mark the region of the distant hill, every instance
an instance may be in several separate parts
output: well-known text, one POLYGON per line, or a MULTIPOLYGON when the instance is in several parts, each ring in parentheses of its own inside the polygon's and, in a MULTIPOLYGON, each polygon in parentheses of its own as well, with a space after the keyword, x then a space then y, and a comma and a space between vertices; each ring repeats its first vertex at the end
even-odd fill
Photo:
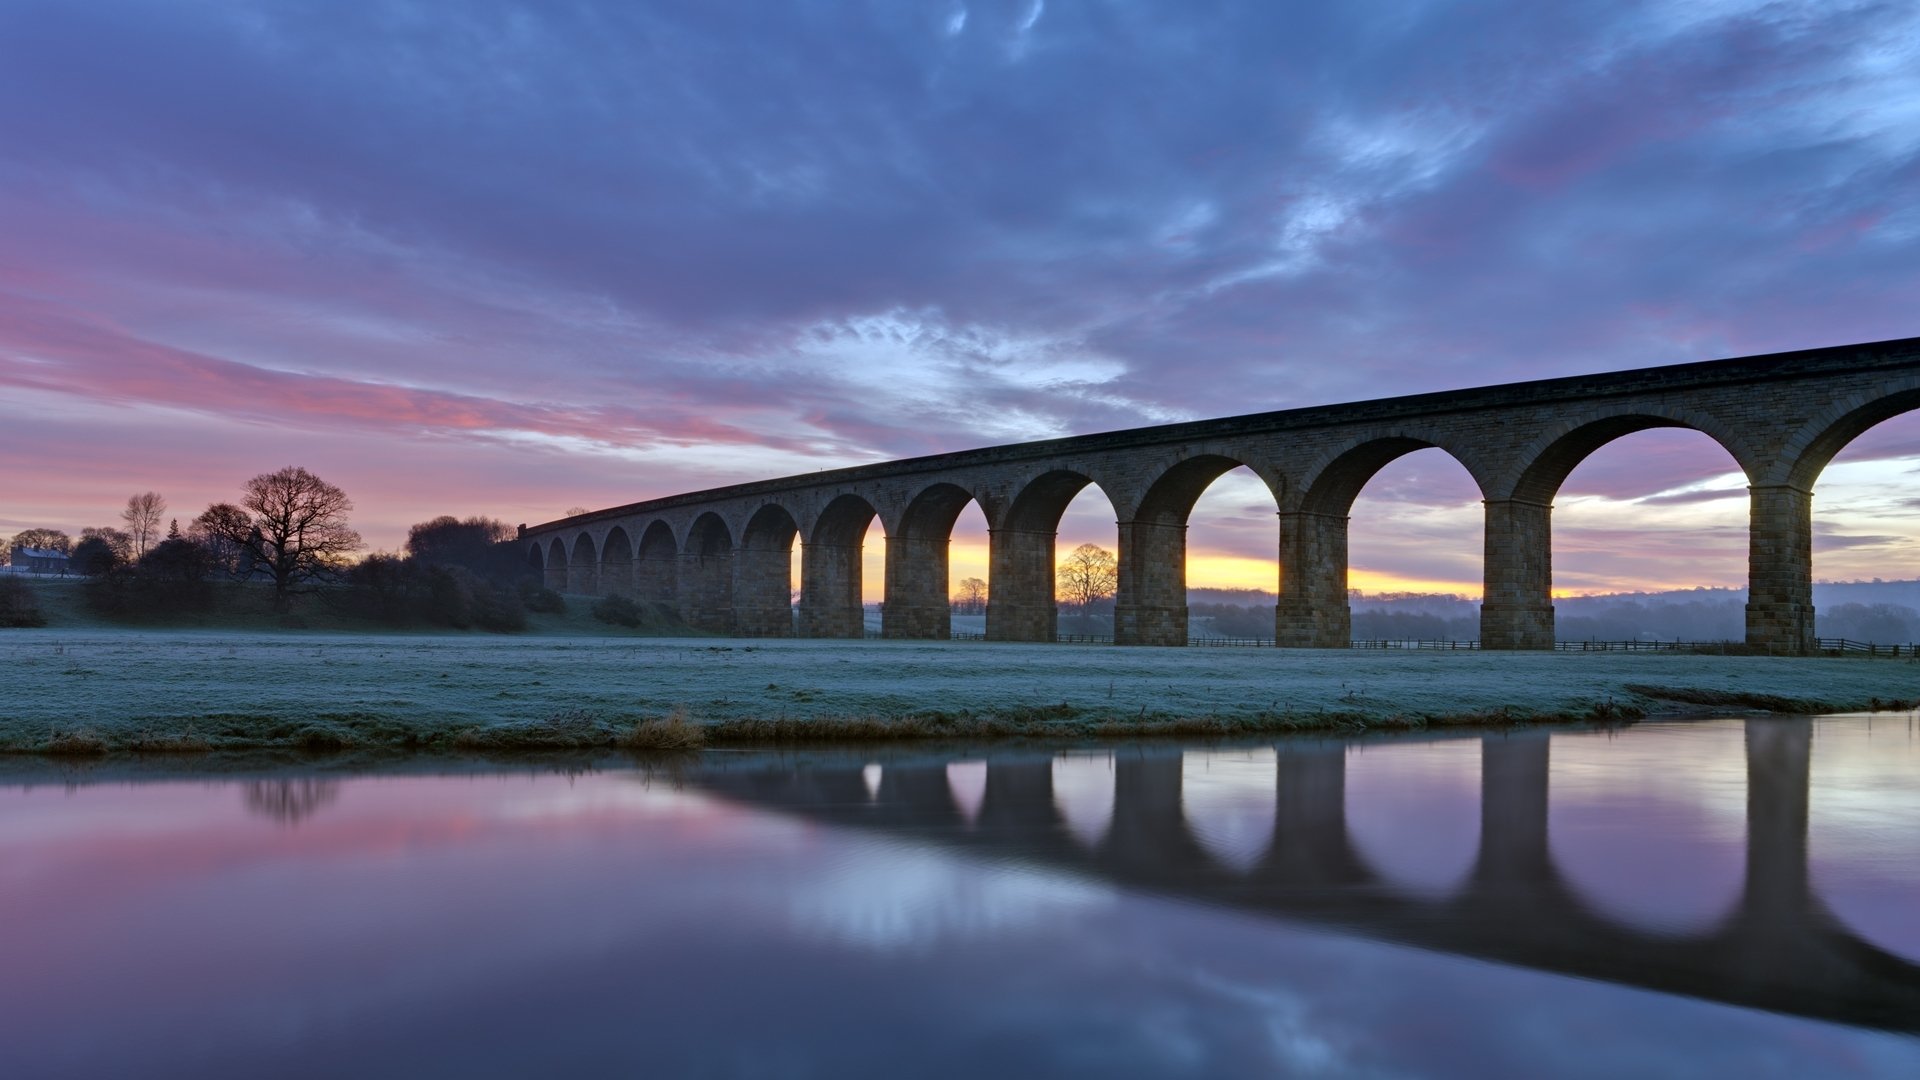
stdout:
MULTIPOLYGON (((1738 640, 1744 636, 1745 589, 1700 588, 1685 590, 1605 594, 1556 600, 1556 637, 1562 640, 1623 640, 1627 639, 1738 640)), ((1920 641, 1920 580, 1817 582, 1813 588, 1820 636, 1887 643, 1920 641)), ((1479 599, 1458 595, 1414 593, 1355 593, 1351 595, 1354 637, 1364 639, 1477 640, 1479 599)), ((1196 619, 1195 632, 1227 636, 1269 636, 1275 594, 1261 590, 1196 588, 1189 590, 1189 604, 1196 619)))

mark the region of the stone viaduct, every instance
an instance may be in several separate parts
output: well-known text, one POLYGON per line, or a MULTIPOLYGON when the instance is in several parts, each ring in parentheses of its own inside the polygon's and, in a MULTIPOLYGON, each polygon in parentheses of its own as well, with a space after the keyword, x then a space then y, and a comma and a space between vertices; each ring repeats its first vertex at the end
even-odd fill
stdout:
POLYGON ((1001 864, 1011 859, 1144 891, 1281 918, 1339 927, 1356 934, 1481 959, 1737 1005, 1910 1033, 1920 1032, 1920 967, 1852 931, 1819 896, 1810 873, 1808 842, 1813 724, 1803 717, 1747 721, 1747 846, 1742 890, 1731 908, 1700 930, 1642 929, 1615 918, 1587 899, 1558 867, 1548 838, 1550 732, 1535 731, 1482 736, 1480 832, 1477 856, 1460 884, 1443 896, 1404 888, 1369 864, 1348 826, 1345 795, 1348 740, 1293 738, 1276 742, 1274 818, 1264 850, 1248 867, 1225 863, 1205 846, 1184 807, 1180 748, 1134 747, 1114 753, 1111 818, 1097 841, 1078 835, 1068 826, 1053 786, 1053 758, 1045 752, 1011 750, 987 756, 982 799, 969 823, 951 786, 945 757, 910 754, 886 763, 871 791, 863 769, 873 751, 856 754, 763 752, 705 761, 689 778, 695 786, 727 799, 829 825, 882 830, 918 843, 954 848, 1001 864))
POLYGON ((956 452, 738 485, 613 507, 520 530, 530 563, 558 591, 622 595, 673 608, 696 629, 748 636, 794 635, 789 560, 796 539, 803 549, 798 634, 813 637, 863 637, 861 548, 876 516, 886 535, 883 636, 901 638, 948 637, 948 543, 956 518, 970 501, 979 505, 990 527, 989 639, 1044 642, 1056 636, 1055 538, 1066 504, 1088 484, 1098 485, 1117 513, 1119 573, 1114 639, 1120 645, 1186 644, 1185 535, 1189 511, 1210 482, 1243 465, 1267 483, 1277 510, 1279 575, 1274 638, 1283 647, 1345 647, 1350 636, 1347 578, 1348 513, 1362 488, 1386 463, 1433 446, 1452 454, 1479 484, 1485 506, 1482 648, 1550 649, 1554 638, 1550 514, 1555 492, 1580 461, 1615 438, 1650 428, 1692 428, 1714 439, 1744 471, 1750 489, 1748 644, 1775 652, 1800 653, 1813 649, 1812 504, 1814 483, 1833 456, 1867 428, 1920 405, 1920 337, 1281 411, 956 452))

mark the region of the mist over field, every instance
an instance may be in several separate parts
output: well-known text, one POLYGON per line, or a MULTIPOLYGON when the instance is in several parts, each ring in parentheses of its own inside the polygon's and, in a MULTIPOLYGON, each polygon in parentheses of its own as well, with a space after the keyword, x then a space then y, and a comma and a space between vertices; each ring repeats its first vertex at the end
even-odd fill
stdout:
MULTIPOLYGON (((1745 589, 1702 588, 1687 590, 1556 598, 1555 638, 1562 641, 1621 640, 1740 641, 1744 636, 1745 589)), ((1884 644, 1920 641, 1920 580, 1815 583, 1818 636, 1884 644)), ((1353 636, 1356 640, 1478 640, 1479 601, 1458 595, 1411 593, 1356 593, 1351 596, 1353 636)), ((1194 634, 1227 637, 1270 637, 1274 595, 1256 590, 1190 589, 1188 594, 1194 634)))

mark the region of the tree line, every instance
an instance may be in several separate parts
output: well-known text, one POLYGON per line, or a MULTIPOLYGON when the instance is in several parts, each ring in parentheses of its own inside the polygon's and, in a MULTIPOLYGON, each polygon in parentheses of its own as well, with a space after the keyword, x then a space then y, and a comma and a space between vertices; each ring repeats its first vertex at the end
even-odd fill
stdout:
MULTIPOLYGON (((564 611, 563 598, 530 579, 513 541, 514 529, 492 518, 443 516, 412 526, 402 555, 376 554, 354 561, 363 541, 347 517, 353 506, 346 492, 304 468, 292 466, 248 479, 235 502, 214 502, 184 525, 175 517, 162 532, 168 503, 155 491, 131 496, 120 517, 124 527, 89 527, 76 539, 59 530, 29 529, 14 536, 11 545, 66 554, 70 571, 87 578, 87 600, 98 612, 114 615, 162 617, 203 613, 213 608, 217 583, 242 583, 267 589, 275 612, 290 613, 297 597, 321 592, 327 605, 344 614, 395 626, 417 623, 505 631, 525 629, 529 611, 564 611)), ((0 591, 0 624, 40 625, 30 591, 10 576, 0 591)))

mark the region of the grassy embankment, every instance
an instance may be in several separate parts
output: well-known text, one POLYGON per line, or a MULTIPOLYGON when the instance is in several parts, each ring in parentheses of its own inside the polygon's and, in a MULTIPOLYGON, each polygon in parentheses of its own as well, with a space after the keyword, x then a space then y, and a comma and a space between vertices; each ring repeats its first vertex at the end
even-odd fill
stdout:
POLYGON ((1913 708, 1920 695, 1920 665, 1901 660, 1605 654, 1404 653, 1251 649, 1171 649, 863 641, 763 641, 646 637, 594 623, 577 602, 567 616, 540 616, 532 634, 376 633, 317 627, 291 631, 263 612, 256 625, 134 630, 87 615, 75 605, 50 604, 48 628, 0 631, 0 753, 46 754, 383 751, 477 753, 591 749, 674 750, 726 744, 926 738, 1208 737, 1309 730, 1415 730, 1437 726, 1619 721, 1689 711, 1811 713, 1913 708))

